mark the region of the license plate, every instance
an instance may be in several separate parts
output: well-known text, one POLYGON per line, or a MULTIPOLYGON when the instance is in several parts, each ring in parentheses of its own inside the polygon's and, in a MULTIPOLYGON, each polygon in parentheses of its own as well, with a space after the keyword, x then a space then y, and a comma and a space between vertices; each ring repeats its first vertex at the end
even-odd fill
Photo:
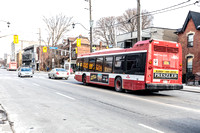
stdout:
POLYGON ((163 64, 166 65, 170 65, 170 61, 163 61, 163 64))

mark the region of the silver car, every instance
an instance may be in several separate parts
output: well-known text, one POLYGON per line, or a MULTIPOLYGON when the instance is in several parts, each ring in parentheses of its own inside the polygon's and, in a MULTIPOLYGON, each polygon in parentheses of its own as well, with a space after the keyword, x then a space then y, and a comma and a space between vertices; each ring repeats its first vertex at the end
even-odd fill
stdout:
POLYGON ((57 78, 61 78, 59 79, 65 78, 67 80, 69 77, 69 73, 66 69, 60 68, 56 68, 52 69, 48 74, 49 79, 50 78, 56 79, 57 78))
POLYGON ((18 77, 33 77, 32 69, 27 67, 21 67, 18 72, 18 77))

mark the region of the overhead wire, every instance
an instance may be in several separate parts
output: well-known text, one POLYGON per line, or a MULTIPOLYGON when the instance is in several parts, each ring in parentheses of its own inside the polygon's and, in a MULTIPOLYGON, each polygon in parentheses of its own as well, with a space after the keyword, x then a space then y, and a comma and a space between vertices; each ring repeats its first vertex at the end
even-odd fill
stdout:
MULTIPOLYGON (((176 4, 165 8, 156 10, 154 11, 143 13, 139 16, 143 17, 142 16, 150 15, 154 15, 162 13, 171 11, 176 10, 182 8, 188 7, 189 6, 194 5, 198 3, 200 3, 200 0, 198 1, 193 2, 195 3, 191 3, 183 6, 179 6, 185 4, 191 1, 192 0, 187 0, 187 1, 179 3, 180 4, 176 4), (177 7, 178 6, 180 7, 177 7), (174 8, 175 7, 177 8, 174 8)), ((124 21, 111 25, 108 27, 112 27, 117 25, 130 23, 132 19, 137 19, 135 18, 139 17, 138 13, 137 15, 135 15, 128 19, 124 21)), ((93 27, 96 28, 102 28, 100 27, 93 27)))

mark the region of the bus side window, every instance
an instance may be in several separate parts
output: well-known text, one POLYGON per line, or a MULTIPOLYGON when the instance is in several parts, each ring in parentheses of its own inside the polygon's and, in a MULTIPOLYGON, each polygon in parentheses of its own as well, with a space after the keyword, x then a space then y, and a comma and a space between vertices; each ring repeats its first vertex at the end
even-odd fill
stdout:
POLYGON ((113 61, 113 57, 109 56, 110 57, 105 57, 104 66, 104 72, 108 72, 111 73, 112 71, 113 61))
POLYGON ((125 56, 117 56, 115 57, 114 68, 114 72, 117 73, 123 73, 125 70, 125 56))
POLYGON ((100 57, 96 59, 96 67, 95 71, 100 72, 102 72, 103 66, 103 57, 100 57))
POLYGON ((81 58, 77 59, 76 64, 76 71, 80 71, 80 67, 81 59, 79 59, 81 58))
POLYGON ((127 55, 126 58, 126 74, 132 74, 143 75, 145 71, 146 58, 145 54, 130 54, 132 55, 127 55))
POLYGON ((83 71, 88 71, 88 63, 89 59, 88 58, 84 58, 83 61, 83 71))
POLYGON ((96 58, 89 58, 89 71, 94 72, 95 70, 95 64, 96 58))

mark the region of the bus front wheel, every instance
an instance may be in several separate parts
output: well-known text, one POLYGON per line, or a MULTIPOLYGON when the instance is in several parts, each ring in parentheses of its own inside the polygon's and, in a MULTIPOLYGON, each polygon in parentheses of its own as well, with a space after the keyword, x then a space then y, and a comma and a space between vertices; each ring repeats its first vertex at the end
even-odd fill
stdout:
POLYGON ((87 85, 86 79, 86 75, 84 74, 82 78, 83 84, 86 85, 87 85))
POLYGON ((122 81, 121 77, 117 77, 115 80, 115 90, 118 92, 123 92, 122 85, 122 81))

